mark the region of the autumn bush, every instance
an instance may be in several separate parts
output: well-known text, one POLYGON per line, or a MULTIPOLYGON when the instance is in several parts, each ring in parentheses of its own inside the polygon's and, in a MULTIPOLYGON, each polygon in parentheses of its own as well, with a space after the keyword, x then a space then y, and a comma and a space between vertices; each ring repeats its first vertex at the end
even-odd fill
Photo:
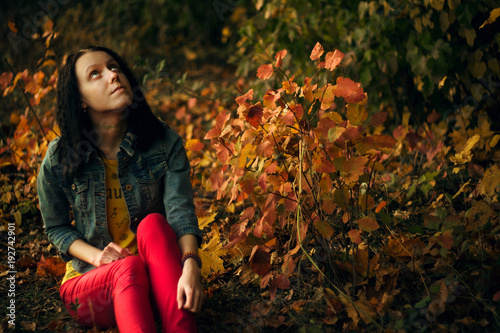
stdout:
MULTIPOLYGON (((266 93, 256 98, 253 88, 236 99, 237 113, 221 110, 205 139, 209 139, 220 164, 205 178, 205 188, 216 192, 216 200, 227 199, 229 209, 235 213, 231 217, 230 232, 224 246, 230 256, 242 260, 242 284, 252 281, 246 268, 253 271, 261 288, 269 288, 270 299, 289 299, 288 289, 300 294, 300 286, 310 280, 319 289, 324 303, 319 308, 325 325, 333 325, 340 320, 344 328, 355 329, 367 328, 448 329, 455 330, 475 324, 487 329, 500 323, 492 304, 500 299, 500 292, 494 282, 498 277, 499 226, 498 222, 500 173, 497 164, 499 135, 490 130, 490 121, 484 110, 476 115, 480 120, 478 128, 470 122, 471 113, 454 128, 434 115, 416 129, 409 125, 409 112, 403 114, 402 124, 394 129, 390 135, 384 134, 387 112, 383 111, 369 116, 365 106, 370 101, 360 84, 344 76, 343 53, 337 50, 326 53, 318 42, 310 55, 311 74, 300 79, 286 74, 283 64, 286 60, 287 49, 276 53, 273 63, 259 66, 256 77, 273 82, 266 93), (466 305, 466 300, 481 295, 474 306, 466 305), (448 135, 454 144, 447 147, 448 135), (464 317, 454 317, 456 312, 463 313, 464 317), (456 134, 461 131, 468 134, 464 137, 456 134)), ((290 307, 294 309, 305 299, 299 299, 290 307)))

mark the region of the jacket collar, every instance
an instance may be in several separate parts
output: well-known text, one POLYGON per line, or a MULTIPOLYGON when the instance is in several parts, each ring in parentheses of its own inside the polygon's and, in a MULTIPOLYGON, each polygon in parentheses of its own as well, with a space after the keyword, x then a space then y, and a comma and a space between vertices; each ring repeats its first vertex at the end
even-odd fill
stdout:
MULTIPOLYGON (((124 151, 129 157, 132 157, 135 153, 137 137, 132 128, 129 126, 126 134, 120 145, 120 151, 124 151)), ((83 152, 82 156, 84 163, 88 163, 90 159, 90 157, 93 153, 97 153, 94 147, 88 147, 91 149, 87 149, 83 152)))

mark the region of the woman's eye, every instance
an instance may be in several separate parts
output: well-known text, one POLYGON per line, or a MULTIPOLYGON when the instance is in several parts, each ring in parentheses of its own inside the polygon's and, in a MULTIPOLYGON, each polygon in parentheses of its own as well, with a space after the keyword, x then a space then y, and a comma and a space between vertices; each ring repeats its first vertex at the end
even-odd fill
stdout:
POLYGON ((115 71, 119 71, 120 69, 118 65, 111 65, 110 68, 110 70, 115 71))
POLYGON ((98 76, 99 74, 99 72, 97 71, 93 71, 92 73, 91 71, 90 78, 94 78, 98 76))

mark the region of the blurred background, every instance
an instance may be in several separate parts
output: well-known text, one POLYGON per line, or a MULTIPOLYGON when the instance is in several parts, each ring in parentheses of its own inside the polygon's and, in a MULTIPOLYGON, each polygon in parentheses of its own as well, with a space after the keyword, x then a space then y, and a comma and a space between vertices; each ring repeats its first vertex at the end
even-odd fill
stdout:
POLYGON ((500 122, 498 110, 500 20, 481 27, 495 7, 495 1, 434 0, 416 1, 389 0, 367 1, 314 0, 310 1, 288 0, 216 0, 206 1, 132 0, 128 1, 110 0, 21 0, 1 2, 1 71, 10 71, 5 60, 12 64, 14 73, 27 68, 34 72, 40 64, 36 62, 46 54, 46 39, 42 38, 44 23, 50 18, 54 24, 53 30, 60 35, 51 41, 50 48, 57 63, 67 53, 91 44, 105 45, 122 54, 135 68, 139 76, 147 74, 147 68, 162 72, 162 76, 183 77, 204 77, 211 82, 224 72, 228 77, 255 79, 255 71, 259 65, 271 62, 276 52, 286 48, 292 56, 290 70, 299 75, 313 75, 303 71, 309 64, 308 56, 316 42, 321 42, 325 49, 338 49, 347 54, 348 75, 361 83, 370 96, 369 110, 376 112, 383 108, 389 110, 389 118, 399 124, 405 111, 416 115, 411 121, 423 123, 434 110, 443 118, 453 115, 459 107, 472 106, 475 110, 482 109, 492 118, 492 124, 496 130, 500 122))

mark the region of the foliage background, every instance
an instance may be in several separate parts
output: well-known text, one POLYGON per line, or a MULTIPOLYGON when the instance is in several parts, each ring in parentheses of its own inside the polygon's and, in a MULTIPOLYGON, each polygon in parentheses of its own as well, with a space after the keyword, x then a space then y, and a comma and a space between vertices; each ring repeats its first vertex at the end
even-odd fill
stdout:
MULTIPOLYGON (((483 25, 495 8, 495 1, 432 0, 412 1, 350 1, 245 0, 183 1, 154 0, 138 1, 22 1, 1 3, 2 35, 0 142, 2 247, 8 245, 7 224, 14 222, 17 227, 18 286, 27 290, 18 293, 18 329, 44 331, 83 331, 66 316, 56 295, 61 272, 56 251, 45 240, 38 211, 35 184, 37 169, 48 143, 53 136, 54 74, 68 52, 90 44, 102 44, 117 50, 132 64, 156 113, 183 136, 192 162, 197 211, 206 238, 201 253, 205 262, 206 304, 198 319, 200 331, 375 331, 497 331, 500 325, 496 309, 500 300, 499 279, 499 154, 500 19, 483 25), (359 82, 369 100, 350 101, 336 92, 339 77, 359 82), (334 72, 317 68, 328 52, 337 49, 346 55, 334 72), (284 105, 303 105, 304 113, 293 122, 283 123, 284 105), (381 136, 391 137, 383 148, 363 144, 381 136), (267 63, 270 79, 258 79, 256 70, 267 63), (309 57, 319 41, 325 50, 319 60, 309 57), (301 200, 292 206, 290 200, 272 201, 277 194, 301 200), (283 64, 278 66, 274 55, 286 48, 283 64), (335 105, 323 106, 329 88, 335 105), (261 179, 273 179, 267 194, 261 179), (310 187, 298 191, 302 175, 310 187), (289 90, 283 82, 296 83, 298 91, 289 90), (345 147, 339 144, 337 133, 347 143, 345 147), (266 171, 275 163, 278 171, 266 171), (358 178, 354 177, 351 167, 355 165, 358 178), (325 130, 330 125, 337 134, 325 130), (311 155, 301 153, 306 146, 311 155)), ((2 318, 2 329, 9 329, 6 318, 2 318)), ((2 292, 8 289, 2 280, 2 292)))

